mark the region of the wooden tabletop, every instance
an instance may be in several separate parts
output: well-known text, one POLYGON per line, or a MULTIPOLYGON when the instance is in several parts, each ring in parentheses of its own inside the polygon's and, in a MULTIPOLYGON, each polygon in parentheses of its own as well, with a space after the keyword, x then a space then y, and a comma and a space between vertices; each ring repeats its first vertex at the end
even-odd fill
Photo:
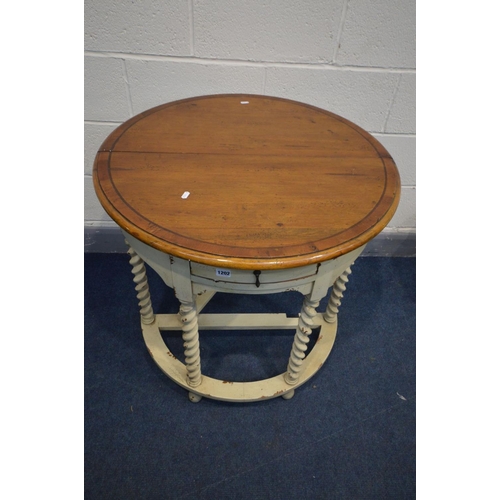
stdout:
POLYGON ((106 212, 126 231, 145 243, 166 253, 209 265, 247 269, 275 269, 296 267, 324 261, 342 255, 368 242, 386 226, 397 208, 400 194, 400 178, 393 160, 384 147, 367 132, 344 118, 310 105, 273 97, 239 94, 204 96, 168 103, 141 113, 119 126, 102 144, 95 159, 93 175, 96 193, 106 212))

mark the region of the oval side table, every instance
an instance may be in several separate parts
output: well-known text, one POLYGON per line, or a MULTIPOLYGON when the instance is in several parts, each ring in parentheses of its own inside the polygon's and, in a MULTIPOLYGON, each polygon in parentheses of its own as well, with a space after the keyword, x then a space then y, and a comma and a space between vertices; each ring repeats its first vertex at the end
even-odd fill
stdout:
POLYGON ((374 137, 346 119, 316 107, 286 99, 256 95, 205 95, 168 103, 143 112, 122 124, 104 141, 94 160, 93 179, 97 196, 107 213, 120 226, 126 240, 139 303, 143 336, 151 356, 167 376, 186 389, 192 402, 204 397, 233 402, 257 401, 280 396, 290 400, 296 388, 312 377, 326 361, 336 337, 338 310, 352 265, 367 243, 388 224, 400 202, 400 177, 390 154, 374 137), (203 374, 198 331, 205 329, 295 329, 288 365, 282 375, 254 382, 233 382, 211 378, 203 374), (277 293, 293 290, 304 294, 302 309, 295 319, 282 314, 200 314, 203 308, 216 292, 251 294, 277 293), (180 304, 179 314, 155 314, 151 306, 145 262, 173 289, 180 304), (162 339, 161 330, 179 330, 184 342, 184 361, 176 359, 162 339), (311 351, 305 356, 312 329, 320 327, 320 334, 311 351), (333 285, 325 312, 315 311, 333 285))

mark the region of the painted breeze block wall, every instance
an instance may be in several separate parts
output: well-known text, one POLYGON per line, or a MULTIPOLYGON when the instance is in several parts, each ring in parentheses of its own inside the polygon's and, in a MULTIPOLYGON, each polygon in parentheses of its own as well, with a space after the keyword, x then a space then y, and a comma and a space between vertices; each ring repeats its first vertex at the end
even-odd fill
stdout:
MULTIPOLYGON (((416 230, 416 100, 415 0, 85 0, 85 148, 84 152, 85 228, 96 232, 118 228, 101 207, 94 193, 92 182, 92 166, 95 153, 106 136, 125 120, 151 107, 174 100, 206 94, 233 93, 249 93, 283 97, 314 105, 346 117, 371 133, 388 149, 398 165, 402 182, 402 193, 399 208, 383 234, 415 238, 416 230)), ((86 238, 86 251, 92 251, 96 241, 86 238)))

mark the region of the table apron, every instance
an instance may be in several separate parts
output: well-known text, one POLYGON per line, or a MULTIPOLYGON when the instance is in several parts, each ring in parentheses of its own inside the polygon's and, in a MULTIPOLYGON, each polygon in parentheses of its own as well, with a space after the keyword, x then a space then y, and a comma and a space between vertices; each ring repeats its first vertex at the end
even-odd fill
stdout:
POLYGON ((172 256, 151 247, 123 231, 124 237, 142 259, 157 272, 168 287, 176 289, 176 278, 181 274, 190 281, 193 295, 200 295, 207 291, 246 294, 257 294, 278 293, 288 291, 298 291, 305 295, 312 293, 315 287, 322 285, 318 293, 322 297, 335 280, 362 252, 365 246, 360 247, 342 256, 320 263, 297 268, 269 270, 261 271, 258 275, 258 287, 257 278, 253 270, 231 269, 223 269, 231 274, 223 279, 216 279, 217 268, 172 256))

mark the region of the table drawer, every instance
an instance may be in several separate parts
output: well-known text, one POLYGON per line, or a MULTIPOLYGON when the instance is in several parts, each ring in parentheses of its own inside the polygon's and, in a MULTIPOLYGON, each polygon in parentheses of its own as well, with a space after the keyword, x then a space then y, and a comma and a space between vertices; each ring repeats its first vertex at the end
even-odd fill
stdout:
POLYGON ((198 277, 210 280, 217 283, 229 283, 250 285, 259 283, 263 285, 267 284, 284 283, 288 281, 293 281, 315 276, 318 272, 319 264, 314 264, 298 268, 271 270, 258 271, 223 268, 218 268, 197 263, 191 261, 191 276, 198 277))

